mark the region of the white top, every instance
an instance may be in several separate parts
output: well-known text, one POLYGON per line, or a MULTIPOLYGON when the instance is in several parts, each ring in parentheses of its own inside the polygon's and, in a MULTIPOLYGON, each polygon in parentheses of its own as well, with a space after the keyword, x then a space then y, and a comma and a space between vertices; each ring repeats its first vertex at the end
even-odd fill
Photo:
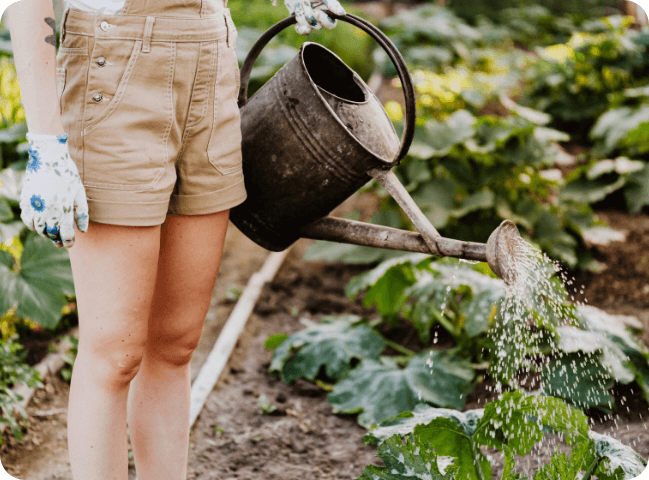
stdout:
POLYGON ((65 0, 66 6, 71 8, 93 13, 104 14, 115 14, 119 13, 125 4, 125 0, 65 0))

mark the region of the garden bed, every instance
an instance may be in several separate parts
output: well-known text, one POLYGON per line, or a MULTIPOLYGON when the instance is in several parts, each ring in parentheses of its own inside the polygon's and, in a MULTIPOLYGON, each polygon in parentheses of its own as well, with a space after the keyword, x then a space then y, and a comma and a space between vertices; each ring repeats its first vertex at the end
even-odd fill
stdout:
MULTIPOLYGON (((353 313, 360 315, 373 315, 373 310, 362 306, 360 299, 351 302, 344 294, 344 287, 353 276, 365 271, 368 267, 303 261, 302 254, 311 242, 301 239, 292 249, 274 280, 267 284, 224 372, 202 411, 192 431, 188 478, 223 479, 356 479, 367 463, 382 464, 375 456, 375 446, 364 446, 362 439, 365 430, 357 425, 355 416, 336 416, 326 398, 327 392, 303 379, 289 386, 267 372, 273 354, 263 347, 268 335, 279 332, 292 333, 304 328, 298 320, 305 317, 316 320, 327 314, 353 313), (271 414, 264 414, 258 405, 261 394, 277 409, 271 414)), ((2 451, 3 465, 19 479, 40 480, 69 479, 64 413, 36 416, 67 407, 68 385, 56 378, 35 395, 38 403, 29 405, 31 427, 21 445, 5 436, 2 451), (49 465, 39 459, 49 457, 49 465)), ((603 213, 600 217, 617 230, 627 230, 627 241, 596 248, 596 259, 610 266, 603 273, 579 275, 578 282, 585 284, 589 303, 613 313, 631 313, 638 316, 649 331, 649 308, 644 297, 626 287, 630 277, 634 281, 643 278, 641 273, 633 273, 637 260, 649 255, 646 232, 649 216, 603 213)), ((618 401, 620 415, 614 421, 591 411, 592 430, 613 436, 630 445, 645 458, 649 458, 649 433, 646 428, 649 408, 636 388, 620 386, 616 398, 624 398, 624 406, 618 401)), ((481 408, 493 395, 488 389, 488 379, 478 385, 467 401, 465 409, 481 408)), ((416 335, 405 327, 390 332, 390 339, 418 349, 416 335)), ((373 206, 371 200, 359 202, 364 220, 373 206)), ((549 451, 529 459, 527 464, 534 469, 549 451)), ((442 336, 438 345, 443 348, 449 344, 442 336)), ((239 235, 235 228, 229 235, 239 235)))

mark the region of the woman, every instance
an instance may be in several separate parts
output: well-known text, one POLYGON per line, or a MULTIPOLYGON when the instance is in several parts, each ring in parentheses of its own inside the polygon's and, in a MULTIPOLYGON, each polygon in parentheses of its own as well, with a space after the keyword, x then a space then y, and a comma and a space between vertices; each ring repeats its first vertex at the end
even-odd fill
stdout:
MULTIPOLYGON (((236 30, 223 0, 69 0, 61 25, 60 48, 55 60, 55 26, 51 0, 21 0, 8 8, 15 59, 27 119, 30 158, 21 195, 21 218, 30 229, 69 249, 77 300, 80 328, 79 348, 71 383, 68 411, 68 448, 73 477, 79 480, 127 479, 127 422, 139 480, 185 480, 189 434, 190 388, 189 361, 199 341, 220 262, 230 209, 246 199, 241 164, 239 112, 236 103, 239 79, 235 52, 236 30)), ((312 8, 308 0, 286 0, 286 7, 299 19, 296 28, 300 33, 336 25, 322 10, 345 14, 336 0, 312 8)))

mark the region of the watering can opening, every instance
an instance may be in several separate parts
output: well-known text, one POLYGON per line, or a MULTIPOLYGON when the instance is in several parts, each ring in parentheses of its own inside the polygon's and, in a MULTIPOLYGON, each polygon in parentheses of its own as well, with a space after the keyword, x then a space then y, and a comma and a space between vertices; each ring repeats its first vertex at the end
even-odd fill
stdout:
POLYGON ((304 65, 308 74, 315 85, 322 91, 336 97, 341 101, 357 103, 366 103, 369 99, 367 89, 363 86, 355 72, 351 69, 338 57, 330 51, 316 43, 306 42, 303 48, 302 55, 304 65))
POLYGON ((349 137, 379 162, 377 165, 388 164, 392 161, 399 150, 400 142, 394 127, 381 103, 357 73, 348 66, 334 53, 317 43, 305 42, 300 51, 303 67, 317 94, 327 107, 333 119, 345 127, 349 137))

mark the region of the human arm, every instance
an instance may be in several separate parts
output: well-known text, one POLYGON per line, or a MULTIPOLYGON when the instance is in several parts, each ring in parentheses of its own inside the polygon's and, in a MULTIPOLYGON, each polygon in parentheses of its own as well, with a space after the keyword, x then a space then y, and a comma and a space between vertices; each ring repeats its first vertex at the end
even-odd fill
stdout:
POLYGON ((84 189, 75 164, 70 157, 67 144, 68 137, 62 123, 56 84, 56 30, 51 0, 20 0, 7 8, 15 62, 28 129, 29 157, 20 198, 21 218, 29 229, 50 240, 58 247, 71 247, 74 243, 75 233, 74 226, 75 218, 80 231, 85 232, 88 227, 88 207, 84 189))
POLYGON ((14 60, 20 85, 22 100, 26 115, 28 131, 38 134, 65 134, 60 114, 56 83, 56 44, 54 22, 54 15, 52 0, 20 0, 7 7, 12 45, 14 52, 14 60))

